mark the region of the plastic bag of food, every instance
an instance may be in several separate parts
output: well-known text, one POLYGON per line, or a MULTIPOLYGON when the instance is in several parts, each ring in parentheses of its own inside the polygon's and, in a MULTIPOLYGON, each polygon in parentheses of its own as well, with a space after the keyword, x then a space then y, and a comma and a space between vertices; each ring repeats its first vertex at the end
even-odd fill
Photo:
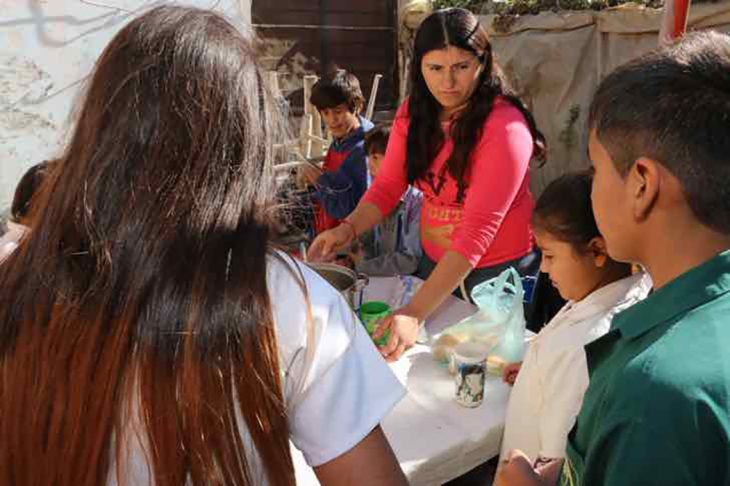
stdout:
POLYGON ((472 291, 471 296, 479 309, 475 314, 446 329, 432 345, 432 352, 434 359, 444 364, 449 364, 455 346, 462 342, 476 342, 490 349, 490 356, 505 362, 521 361, 524 350, 524 342, 525 322, 523 304, 524 292, 520 275, 514 268, 510 267, 494 278, 477 285, 472 291))

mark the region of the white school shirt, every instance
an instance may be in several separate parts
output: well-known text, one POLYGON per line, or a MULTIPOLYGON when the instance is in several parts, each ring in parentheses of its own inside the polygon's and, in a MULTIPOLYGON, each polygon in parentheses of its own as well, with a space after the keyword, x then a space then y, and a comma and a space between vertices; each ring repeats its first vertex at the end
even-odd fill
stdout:
POLYGON ((579 302, 569 301, 539 333, 530 343, 510 396, 501 451, 502 459, 511 449, 520 449, 534 462, 538 457, 549 458, 561 458, 565 456, 567 436, 573 425, 580 409, 589 378, 584 346, 608 332, 614 315, 648 296, 652 284, 648 274, 639 273, 612 283, 593 292, 579 302))
MULTIPOLYGON (((284 396, 287 408, 290 440, 302 453, 308 464, 313 467, 321 465, 349 451, 370 433, 405 394, 405 390, 375 347, 371 339, 340 293, 307 266, 285 257, 286 263, 269 257, 268 283, 284 380, 284 396), (299 270, 303 275, 311 307, 313 320, 308 325, 306 300, 297 280, 299 270)), ((110 469, 109 485, 139 486, 153 484, 145 451, 147 442, 139 421, 132 419, 122 457, 126 464, 122 467, 123 481, 117 482, 115 466, 110 469)), ((241 428, 254 485, 268 484, 244 423, 241 428)))

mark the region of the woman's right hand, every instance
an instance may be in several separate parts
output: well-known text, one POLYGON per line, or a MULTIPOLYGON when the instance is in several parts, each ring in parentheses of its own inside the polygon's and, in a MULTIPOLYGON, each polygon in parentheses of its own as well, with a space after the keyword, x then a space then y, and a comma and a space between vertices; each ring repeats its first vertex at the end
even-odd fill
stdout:
POLYGON ((339 226, 321 233, 317 236, 307 251, 307 256, 308 260, 316 262, 321 261, 331 261, 335 256, 337 251, 347 246, 352 241, 353 235, 352 227, 346 224, 340 224, 339 226))

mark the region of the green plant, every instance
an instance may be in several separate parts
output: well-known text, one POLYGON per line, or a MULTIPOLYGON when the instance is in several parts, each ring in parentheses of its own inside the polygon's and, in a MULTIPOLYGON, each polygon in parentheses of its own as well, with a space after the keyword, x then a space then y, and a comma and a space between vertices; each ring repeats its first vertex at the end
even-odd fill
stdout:
POLYGON ((481 5, 484 3, 483 0, 432 0, 432 6, 434 10, 452 7, 457 7, 466 9, 478 14, 479 14, 481 9, 481 5))
MULTIPOLYGON (((473 2, 475 1, 439 0, 432 4, 444 4, 444 6, 460 6, 458 4, 469 4, 469 8, 473 11, 481 13, 492 13, 498 16, 518 16, 530 14, 537 14, 543 11, 590 10, 597 11, 623 4, 631 3, 650 8, 661 8, 666 0, 510 0, 473 2), (480 5, 488 7, 481 12, 480 5)), ((495 29, 504 32, 507 30, 501 30, 506 26, 508 30, 514 19, 497 22, 495 18, 495 29)), ((714 3, 722 0, 693 0, 693 3, 714 3)))
POLYGON ((497 15, 493 18, 492 25, 495 31, 503 33, 507 33, 516 21, 519 16, 512 14, 501 14, 497 15))
POLYGON ((559 134, 558 139, 565 147, 569 151, 574 147, 577 141, 577 134, 575 128, 576 123, 580 115, 580 105, 572 105, 569 111, 568 118, 563 129, 559 134))

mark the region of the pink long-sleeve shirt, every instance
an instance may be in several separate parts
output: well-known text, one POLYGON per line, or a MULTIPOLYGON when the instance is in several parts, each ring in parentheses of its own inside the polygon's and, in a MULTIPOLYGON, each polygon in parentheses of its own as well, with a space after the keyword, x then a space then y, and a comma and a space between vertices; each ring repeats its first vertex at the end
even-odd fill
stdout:
MULTIPOLYGON (((437 262, 447 250, 452 250, 464 256, 474 268, 480 268, 499 264, 525 255, 533 248, 533 237, 530 222, 534 202, 529 189, 529 164, 533 150, 533 139, 523 114, 506 100, 497 98, 471 157, 464 194, 460 194, 456 181, 448 172, 442 170, 453 149, 453 142, 449 135, 449 124, 444 122, 445 142, 424 177, 415 182, 415 186, 423 192, 424 198, 420 221, 422 247, 427 256, 437 262)), ((406 177, 406 149, 409 120, 407 100, 401 105, 396 114, 385 156, 375 181, 363 197, 386 215, 394 209, 408 185, 406 177)))

